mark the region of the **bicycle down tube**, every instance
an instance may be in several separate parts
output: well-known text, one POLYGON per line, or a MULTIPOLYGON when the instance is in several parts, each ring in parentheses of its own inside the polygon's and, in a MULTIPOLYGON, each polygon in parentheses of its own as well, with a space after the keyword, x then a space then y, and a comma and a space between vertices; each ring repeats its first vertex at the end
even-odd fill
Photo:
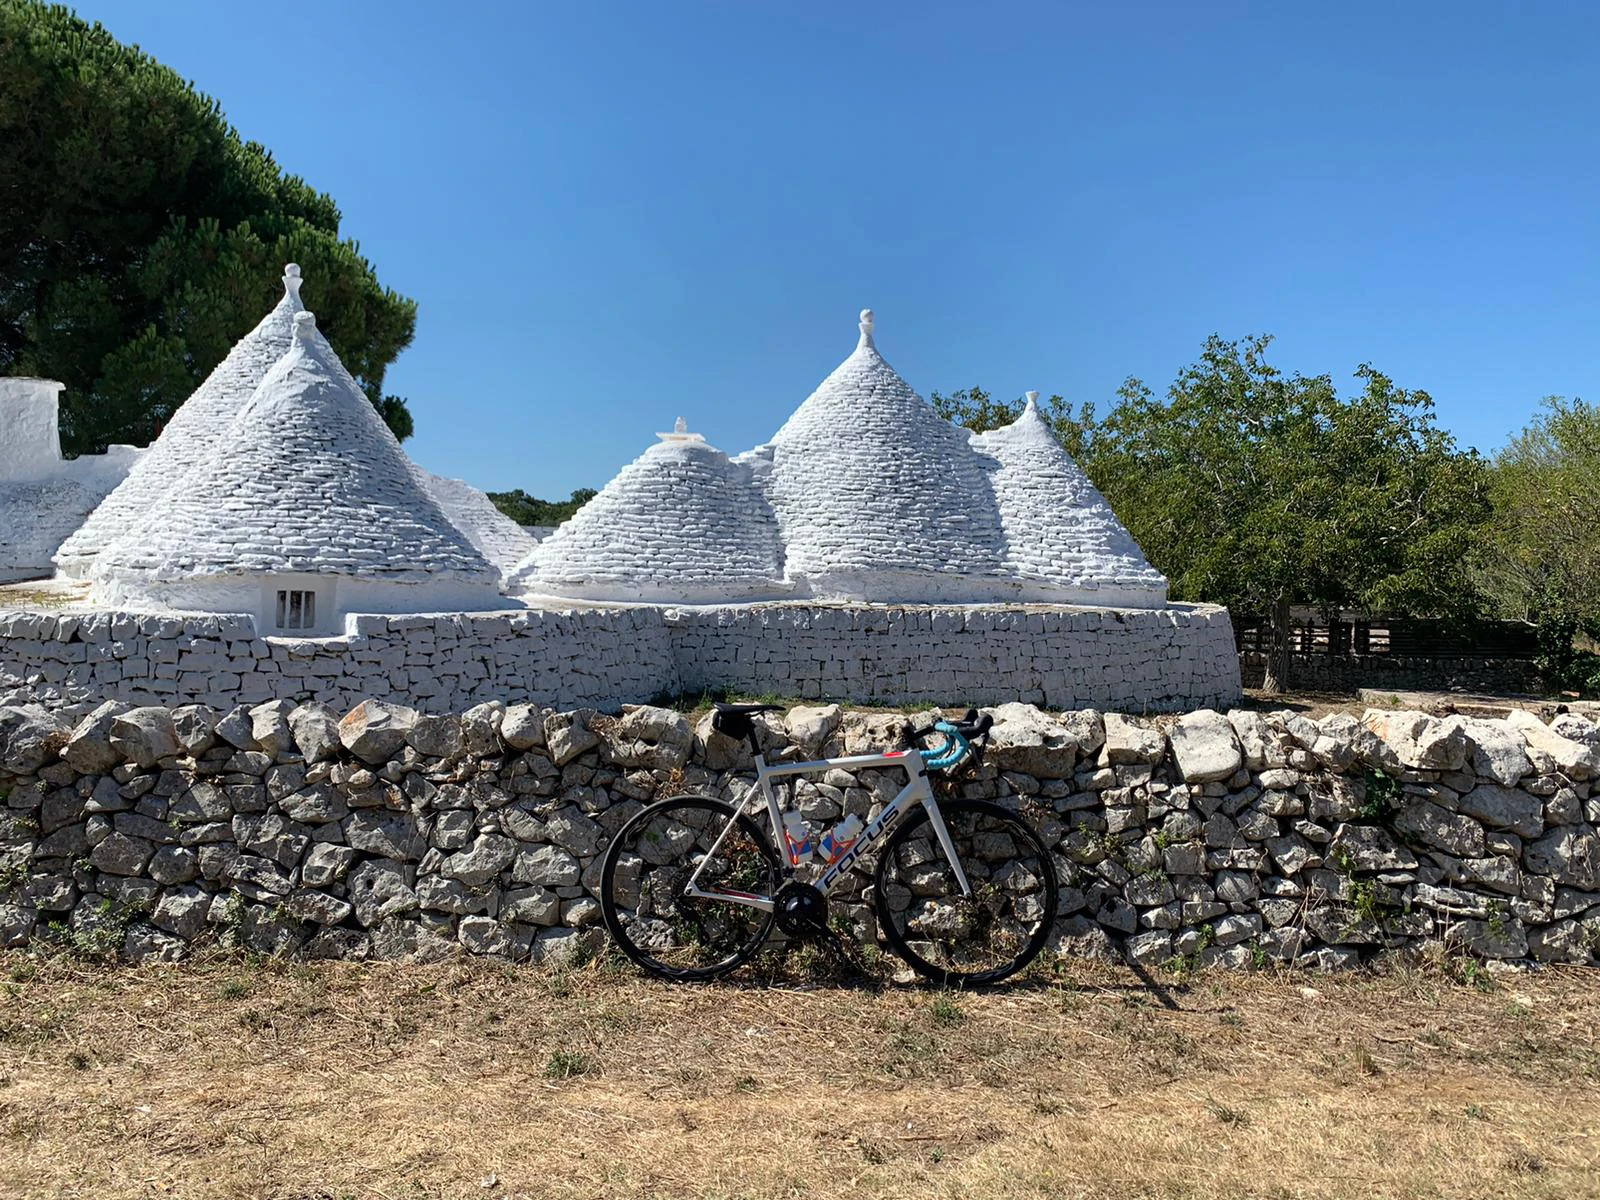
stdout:
MULTIPOLYGON (((860 770, 875 767, 890 767, 905 770, 909 777, 907 784, 884 808, 880 815, 863 829, 848 851, 827 869, 815 885, 826 895, 835 883, 890 828, 910 800, 922 805, 946 858, 950 862, 963 896, 971 897, 972 889, 935 799, 921 756, 914 750, 770 765, 760 756, 756 756, 757 778, 686 883, 686 893, 692 897, 723 900, 765 911, 774 909, 774 897, 725 890, 705 891, 699 887, 699 877, 738 822, 758 789, 765 799, 770 824, 776 844, 783 847, 782 811, 769 781, 776 778, 820 773, 829 769, 860 770)), ((784 853, 784 875, 793 875, 794 864, 784 853)))

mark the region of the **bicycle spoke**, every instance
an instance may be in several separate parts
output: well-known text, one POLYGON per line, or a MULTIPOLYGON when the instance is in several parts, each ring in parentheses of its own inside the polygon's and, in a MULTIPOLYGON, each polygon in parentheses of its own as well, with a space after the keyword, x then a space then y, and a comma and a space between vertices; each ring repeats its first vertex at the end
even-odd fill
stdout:
POLYGON ((1018 971, 1039 951, 1054 915, 1056 888, 1054 870, 1043 845, 1020 818, 994 806, 973 802, 954 802, 940 808, 972 894, 963 894, 957 875, 926 820, 890 840, 878 873, 880 923, 891 946, 920 972, 942 982, 991 982, 1018 971))
POLYGON ((602 886, 602 909, 609 929, 625 953, 650 970, 670 978, 707 978, 737 966, 760 946, 772 921, 771 913, 718 897, 716 893, 771 896, 777 885, 777 857, 758 828, 745 817, 717 844, 734 810, 725 803, 707 798, 686 797, 667 801, 642 812, 621 829, 608 852, 602 886), (692 877, 700 890, 712 895, 695 897, 687 892, 692 877))

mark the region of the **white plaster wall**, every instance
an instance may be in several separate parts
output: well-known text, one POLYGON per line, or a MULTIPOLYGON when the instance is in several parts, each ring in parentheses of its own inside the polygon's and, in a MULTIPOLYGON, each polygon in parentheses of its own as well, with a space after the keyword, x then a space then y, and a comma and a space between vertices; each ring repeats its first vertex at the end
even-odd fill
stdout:
POLYGON ((99 501, 102 493, 90 490, 69 478, 30 482, 0 482, 0 582, 48 578, 53 572, 52 556, 66 537, 83 522, 99 501))
POLYGON ((0 582, 46 578, 53 573, 52 557, 64 541, 83 524, 105 495, 121 482, 143 451, 131 446, 112 446, 105 455, 85 455, 69 461, 61 458, 59 439, 59 394, 64 386, 56 381, 24 378, 4 378, 0 380, 0 582))
POLYGON ((57 381, 23 377, 0 377, 0 481, 33 481, 55 477, 62 461, 58 431, 59 395, 65 386, 57 381))
MULTIPOLYGON (((351 613, 438 613, 502 611, 521 602, 508 599, 492 589, 446 578, 408 582, 373 581, 354 577, 306 572, 279 572, 260 575, 200 575, 164 581, 138 575, 113 575, 96 585, 96 593, 106 605, 136 613, 192 613, 248 616, 264 633, 275 634, 276 592, 280 589, 317 591, 317 633, 331 635, 343 629, 351 613)), ((310 636, 310 632, 285 634, 285 636, 310 636)))

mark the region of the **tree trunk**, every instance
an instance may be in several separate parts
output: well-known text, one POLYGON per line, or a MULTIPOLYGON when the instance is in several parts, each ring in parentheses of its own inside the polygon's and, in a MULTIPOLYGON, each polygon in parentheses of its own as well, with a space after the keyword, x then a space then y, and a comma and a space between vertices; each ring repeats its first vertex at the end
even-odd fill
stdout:
POLYGON ((1290 679, 1290 604, 1287 597, 1281 597, 1274 602, 1269 616, 1270 646, 1262 685, 1265 693, 1280 694, 1288 690, 1290 679))

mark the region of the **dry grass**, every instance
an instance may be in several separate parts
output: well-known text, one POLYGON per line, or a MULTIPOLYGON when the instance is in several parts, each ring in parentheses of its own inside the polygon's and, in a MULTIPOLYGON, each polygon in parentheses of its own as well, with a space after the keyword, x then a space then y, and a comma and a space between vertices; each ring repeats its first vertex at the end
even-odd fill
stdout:
POLYGON ((77 581, 51 579, 5 584, 0 584, 0 610, 36 611, 41 610, 70 609, 84 605, 88 597, 88 584, 77 581))
POLYGON ((360 1198, 481 1197, 1396 1197, 1579 1197, 1600 1191, 1600 997, 1593 974, 1555 971, 1505 977, 1487 992, 1419 972, 1353 977, 1213 975, 1153 988, 1127 971, 1073 966, 1057 980, 958 998, 916 989, 662 986, 605 965, 558 972, 477 962, 434 967, 217 961, 175 968, 108 969, 0 955, 0 1174, 4 1196, 360 1198))

